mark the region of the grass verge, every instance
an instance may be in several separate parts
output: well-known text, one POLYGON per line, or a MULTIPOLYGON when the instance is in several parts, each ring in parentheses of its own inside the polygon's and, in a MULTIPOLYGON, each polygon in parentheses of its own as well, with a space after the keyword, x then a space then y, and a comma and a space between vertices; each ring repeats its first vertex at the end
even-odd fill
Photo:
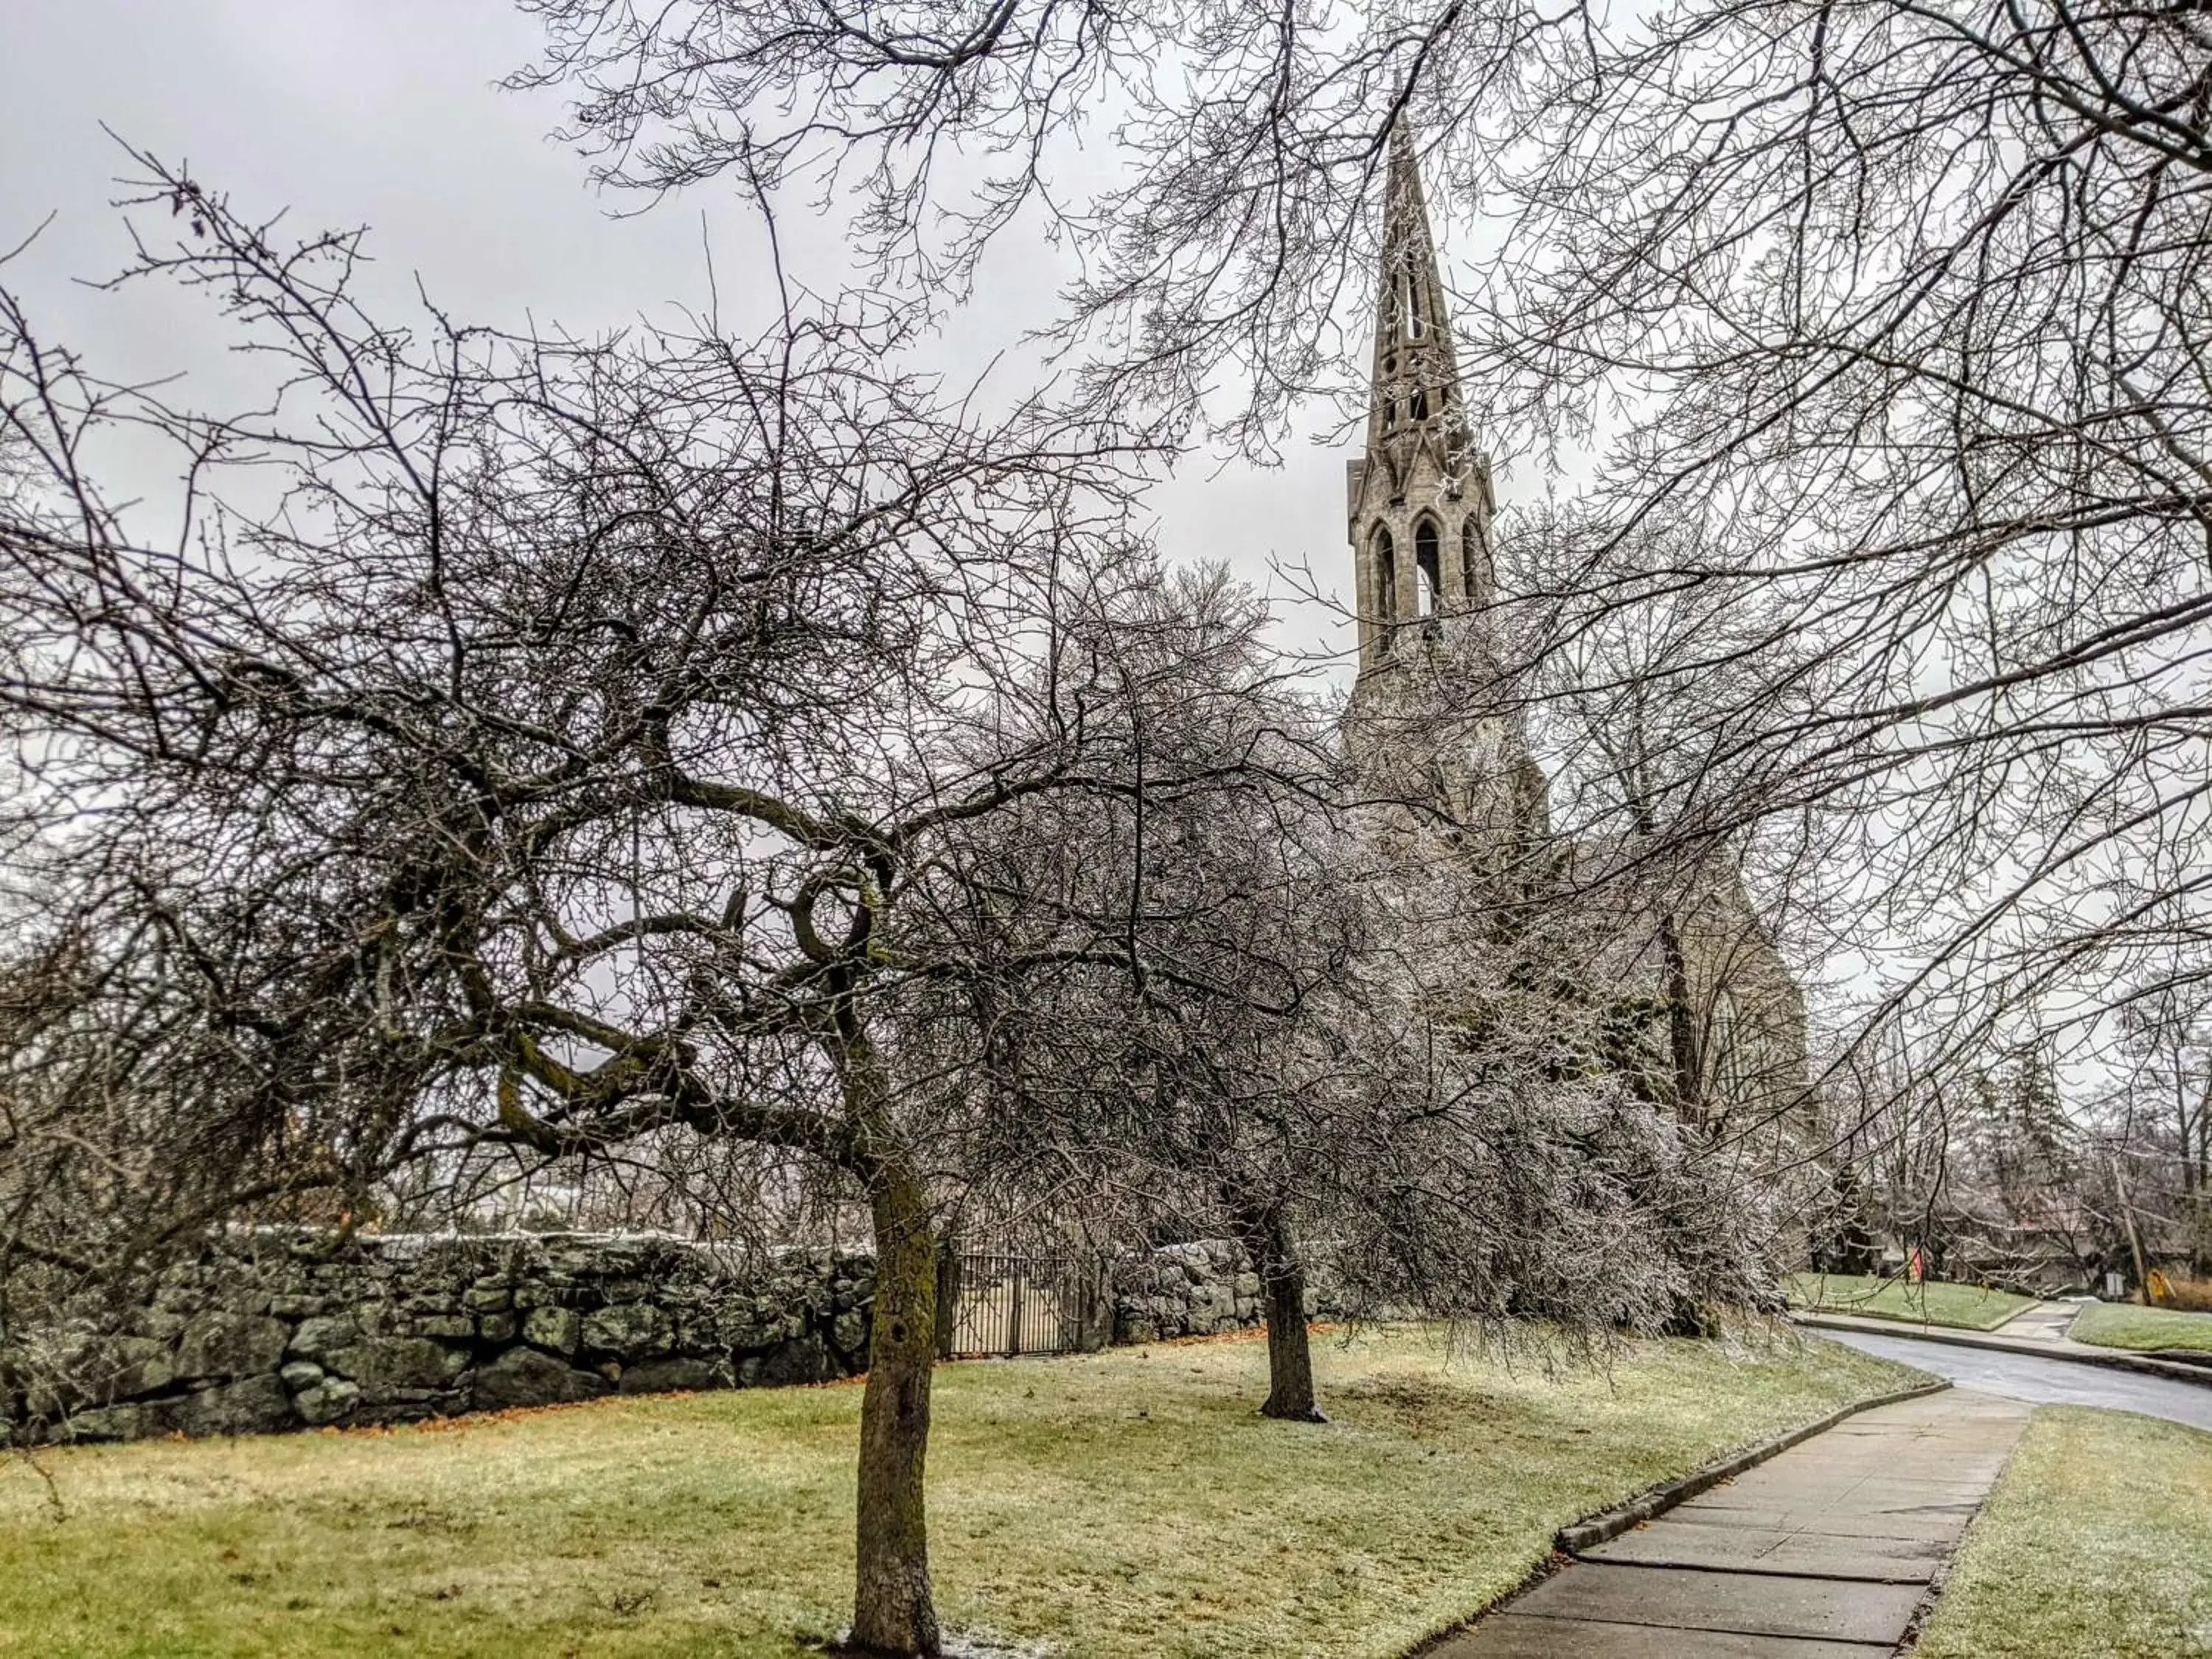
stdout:
POLYGON ((2121 1304, 2092 1303, 2085 1304, 2069 1332, 2075 1340, 2107 1347, 2148 1352, 2163 1349, 2189 1349, 2212 1352, 2212 1315, 2121 1304))
MULTIPOLYGON (((1316 1345, 1327 1426, 1261 1419, 1265 1344, 1239 1340, 1120 1350, 1072 1360, 957 1365, 940 1371, 929 1472, 935 1573, 947 1627, 1076 1656, 1390 1655, 1473 1613, 1520 1581, 1568 1521, 1843 1404, 1916 1381, 1917 1375, 1830 1342, 1634 1343, 1604 1376, 1447 1353, 1435 1334, 1403 1328, 1316 1345)), ((787 1659, 838 1632, 851 1592, 852 1466, 860 1391, 839 1386, 630 1400, 395 1431, 73 1449, 41 1455, 45 1474, 0 1464, 0 1655, 112 1656, 717 1656, 787 1659)))
POLYGON ((2075 1406, 2039 1410, 1996 1492, 1972 1528, 1917 1650, 1915 1659, 2181 1659, 2212 1654, 2212 1434, 2148 1418, 2075 1406))
POLYGON ((2032 1304, 2033 1298, 1980 1286, 1930 1282, 1918 1284, 1857 1275, 1802 1273, 1790 1276, 1785 1287, 1791 1305, 1820 1311, 1891 1319, 1982 1331, 1990 1330, 2032 1304))

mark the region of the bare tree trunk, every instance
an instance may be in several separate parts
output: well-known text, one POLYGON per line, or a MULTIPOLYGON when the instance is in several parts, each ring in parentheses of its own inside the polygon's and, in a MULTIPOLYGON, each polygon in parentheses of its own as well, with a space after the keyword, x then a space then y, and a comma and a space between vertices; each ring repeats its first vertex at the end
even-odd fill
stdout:
POLYGON ((1304 1305, 1304 1280, 1302 1268, 1294 1259, 1279 1263, 1274 1271, 1261 1273, 1269 1353, 1270 1390, 1261 1413, 1279 1419, 1317 1423, 1328 1420, 1316 1402, 1304 1305))
POLYGON ((1279 1205, 1239 1212, 1240 1233, 1261 1283, 1268 1348, 1270 1389, 1261 1414, 1284 1420, 1320 1423, 1328 1420, 1316 1404, 1304 1302, 1304 1276, 1279 1205))
POLYGON ((870 1184, 878 1268, 870 1360, 862 1404, 857 1527, 857 1577, 852 1644, 872 1653, 935 1656, 940 1650, 927 1561, 924 1474, 938 1330, 939 1266, 925 1188, 909 1169, 896 1160, 879 1165, 870 1184))
MULTIPOLYGON (((2191 1106, 2187 1079, 2181 1078, 2181 1053, 2174 1050, 2174 1073, 2178 1073, 2174 1088, 2174 1124, 2181 1132, 2181 1206, 2186 1213, 2197 1200, 2197 1154, 2190 1131, 2199 1118, 2199 1111, 2191 1106)), ((2204 1086, 2212 1091, 2212 1079, 2204 1086)))

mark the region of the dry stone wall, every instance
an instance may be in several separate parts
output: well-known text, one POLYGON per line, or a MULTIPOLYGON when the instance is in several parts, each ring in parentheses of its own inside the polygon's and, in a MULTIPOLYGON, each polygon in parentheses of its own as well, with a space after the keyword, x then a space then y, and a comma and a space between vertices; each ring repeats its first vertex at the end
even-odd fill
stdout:
MULTIPOLYGON (((384 1424, 625 1394, 821 1382, 866 1370, 874 1281, 870 1255, 791 1250, 765 1261, 671 1238, 580 1234, 361 1237, 326 1258, 301 1251, 298 1238, 264 1233, 171 1265, 140 1306, 62 1321, 14 1344, 18 1363, 0 1375, 0 1428, 24 1439, 124 1440, 173 1433, 195 1437, 384 1424)), ((1114 1340, 1128 1344, 1217 1334, 1262 1323, 1259 1282, 1232 1243, 1199 1240, 1124 1259, 1115 1268, 1114 1340)))
MULTIPOLYGON (((1182 1337, 1217 1334, 1264 1323, 1260 1279, 1237 1245, 1227 1240, 1198 1240, 1160 1247, 1146 1255, 1123 1261, 1115 1272, 1114 1341, 1121 1344, 1138 1344, 1182 1337)), ((1308 1317, 1336 1313, 1338 1298, 1328 1293, 1325 1275, 1311 1274, 1322 1289, 1308 1288, 1304 1303, 1308 1317)))
POLYGON ((42 1334, 9 1388, 10 1416, 38 1438, 125 1439, 173 1432, 191 1436, 394 1422, 629 1393, 823 1381, 865 1370, 874 1279, 871 1256, 799 1251, 746 1264, 714 1249, 665 1239, 580 1235, 362 1237, 326 1261, 307 1258, 267 1237, 172 1266, 146 1303, 96 1329, 87 1322, 42 1334))
POLYGON ((1223 1240, 1202 1240, 1163 1247, 1120 1263, 1115 1274, 1115 1342, 1133 1345, 1188 1336, 1215 1334, 1262 1323, 1260 1282, 1234 1244, 1223 1240))

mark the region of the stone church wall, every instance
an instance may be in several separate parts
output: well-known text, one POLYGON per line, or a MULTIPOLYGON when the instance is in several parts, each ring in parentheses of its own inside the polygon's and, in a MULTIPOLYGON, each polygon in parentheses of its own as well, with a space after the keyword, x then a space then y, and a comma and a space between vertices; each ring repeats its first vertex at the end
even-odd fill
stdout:
MULTIPOLYGON (((362 1236, 326 1260, 301 1255, 269 1234, 169 1267, 141 1305, 40 1330, 13 1376, 0 1376, 0 1444, 11 1427, 23 1439, 125 1440, 169 1434, 198 1437, 393 1423, 628 1394, 821 1382, 865 1371, 874 1283, 871 1255, 790 1250, 765 1261, 674 1239, 552 1233, 473 1237, 362 1236)), ((1115 1269, 1114 1341, 1139 1343, 1251 1328, 1262 1323, 1258 1281, 1232 1243, 1201 1240, 1123 1260, 1115 1269)))

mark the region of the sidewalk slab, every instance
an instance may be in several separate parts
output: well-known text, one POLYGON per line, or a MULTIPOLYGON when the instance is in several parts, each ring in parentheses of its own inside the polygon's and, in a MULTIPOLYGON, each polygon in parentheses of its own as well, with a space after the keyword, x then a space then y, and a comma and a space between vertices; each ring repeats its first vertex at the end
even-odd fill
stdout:
POLYGON ((1479 1650, 1449 1644, 1436 1650, 1432 1659, 1454 1659, 1479 1651, 1482 1659, 1888 1659, 1892 1644, 1863 1644, 1726 1632, 1698 1632, 1688 1645, 1683 1632, 1674 1629, 1586 1620, 1504 1614, 1484 1623, 1486 1644, 1479 1650))
POLYGON ((2033 1410, 2022 1402, 1956 1389, 1870 1409, 1577 1554, 1575 1561, 1429 1653, 1429 1659, 1870 1659, 1892 1652, 1998 1476, 2033 1410))
POLYGON ((2027 1307, 2000 1324, 1991 1334, 2027 1340, 2056 1342, 2065 1341, 2082 1304, 2077 1303, 2057 1301, 2040 1301, 2027 1307))
POLYGON ((1707 1508, 1687 1504, 1667 1517, 1668 1521, 1850 1539, 1917 1539, 1954 1544, 1970 1517, 1952 1514, 1841 1515, 1830 1509, 1774 1507, 1753 1509, 1707 1508))
POLYGON ((1514 1611, 1524 1616, 1558 1615, 1601 1622, 1633 1623, 1673 1629, 1868 1643, 1893 1642, 1908 1623, 1923 1595, 1923 1586, 1691 1569, 1662 1569, 1592 1560, 1547 1579, 1516 1601, 1514 1611))
POLYGON ((1685 1524, 1632 1533, 1589 1553, 1589 1559, 1632 1564, 1926 1584, 1932 1581, 1955 1541, 1948 1538, 1850 1538, 1820 1533, 1685 1524))

